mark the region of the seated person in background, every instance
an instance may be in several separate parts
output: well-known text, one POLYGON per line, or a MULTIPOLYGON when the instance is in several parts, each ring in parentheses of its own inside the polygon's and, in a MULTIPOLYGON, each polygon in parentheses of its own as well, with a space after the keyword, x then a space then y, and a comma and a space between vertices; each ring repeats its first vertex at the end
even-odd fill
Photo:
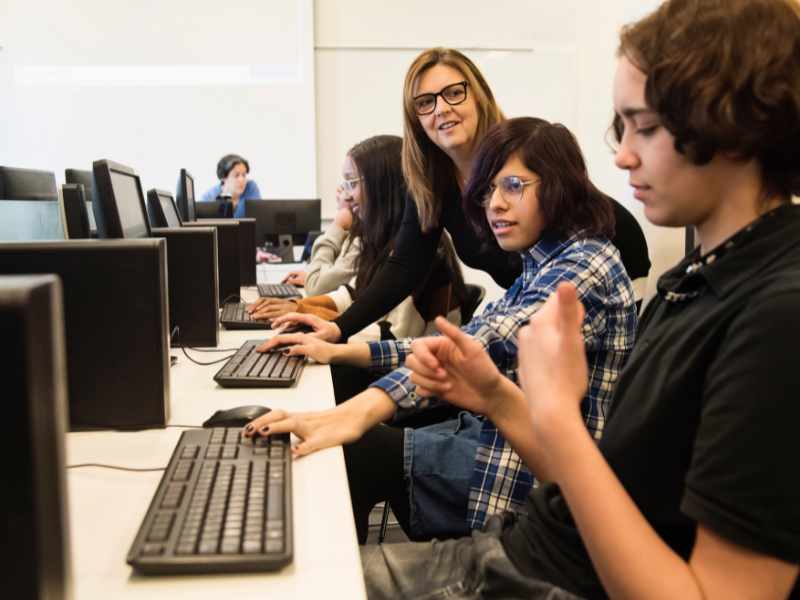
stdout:
POLYGON ((344 180, 337 188, 336 193, 337 212, 330 227, 315 239, 310 251, 310 255, 306 269, 290 272, 281 282, 305 288, 307 294, 312 295, 323 294, 334 290, 340 285, 349 281, 355 273, 353 262, 358 253, 358 245, 351 243, 349 231, 356 216, 353 209, 354 197, 360 195, 359 180, 352 177, 354 164, 349 152, 345 159, 344 180))
MULTIPOLYGON (((487 350, 494 364, 508 377, 514 378, 517 366, 517 332, 561 281, 573 281, 588 308, 582 331, 592 367, 591 385, 582 402, 582 420, 594 440, 601 436, 614 382, 632 347, 636 323, 633 290, 616 248, 608 239, 614 227, 612 202, 591 183, 576 138, 563 126, 532 118, 515 118, 491 127, 477 151, 475 166, 464 199, 464 211, 485 240, 492 233, 503 250, 520 254, 524 271, 503 297, 461 328, 487 350)), ((534 479, 490 420, 481 415, 462 411, 455 419, 416 429, 385 426, 380 423, 398 414, 422 411, 435 403, 417 396, 404 364, 412 340, 363 344, 329 344, 312 335, 284 335, 264 344, 264 348, 289 343, 288 354, 305 354, 321 362, 345 361, 365 367, 395 369, 362 393, 331 410, 308 415, 293 415, 277 410, 250 423, 245 430, 246 436, 292 431, 303 441, 293 449, 298 456, 343 442, 359 542, 366 542, 368 514, 377 502, 388 499, 404 530, 413 540, 464 535, 481 526, 489 515, 506 510, 521 510, 534 479)), ((309 323, 311 315, 294 315, 292 320, 309 323)))
POLYGON ((217 177, 219 182, 203 194, 201 201, 227 200, 231 202, 232 208, 232 217, 242 219, 245 215, 245 202, 249 199, 261 199, 261 193, 255 181, 247 179, 250 169, 248 161, 241 156, 234 154, 229 154, 222 157, 217 164, 217 177))
POLYGON ((800 7, 790 0, 670 0, 648 17, 623 29, 613 90, 619 143, 615 164, 626 170, 647 218, 656 225, 695 228, 701 245, 658 279, 658 293, 643 313, 636 346, 618 380, 604 435, 598 446, 586 432, 579 406, 589 378, 580 331, 584 311, 572 285, 564 284, 520 333, 520 389, 501 375, 479 344, 443 322, 446 337, 420 339, 409 361, 418 393, 442 396, 491 418, 529 467, 547 482, 531 492, 523 515, 491 518, 483 533, 435 544, 385 544, 361 553, 369 599, 428 597, 569 599, 582 598, 714 600, 735 598, 800 599, 800 480, 797 475, 800 380, 797 376, 797 341, 800 336, 800 208, 790 201, 800 188, 800 7))
MULTIPOLYGON (((314 314, 328 320, 332 319, 348 307, 392 254, 394 239, 402 221, 407 195, 401 168, 402 138, 395 136, 383 135, 370 138, 354 146, 348 153, 343 167, 344 189, 349 191, 341 197, 349 203, 336 214, 341 225, 333 224, 322 240, 315 240, 315 251, 319 263, 333 264, 330 269, 322 272, 319 264, 309 276, 305 287, 310 294, 314 288, 330 286, 337 279, 346 278, 328 294, 311 296, 297 301, 264 297, 248 307, 254 318, 270 320, 292 311, 314 314), (343 248, 336 261, 332 260, 337 244, 343 248)), ((437 314, 445 315, 456 324, 460 324, 460 304, 465 294, 460 268, 449 239, 443 238, 440 249, 427 275, 412 294, 376 323, 365 328, 353 338, 360 340, 376 340, 420 336, 433 329, 433 320, 437 314)))

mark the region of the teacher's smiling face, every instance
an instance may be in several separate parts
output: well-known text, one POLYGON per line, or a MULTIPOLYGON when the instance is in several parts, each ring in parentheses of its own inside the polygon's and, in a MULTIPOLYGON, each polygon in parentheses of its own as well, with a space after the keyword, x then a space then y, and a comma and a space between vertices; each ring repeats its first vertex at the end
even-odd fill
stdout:
POLYGON ((478 114, 477 105, 463 74, 454 68, 443 64, 437 64, 426 70, 419 77, 414 90, 415 108, 420 124, 431 141, 448 155, 452 152, 472 148, 478 124, 478 114))

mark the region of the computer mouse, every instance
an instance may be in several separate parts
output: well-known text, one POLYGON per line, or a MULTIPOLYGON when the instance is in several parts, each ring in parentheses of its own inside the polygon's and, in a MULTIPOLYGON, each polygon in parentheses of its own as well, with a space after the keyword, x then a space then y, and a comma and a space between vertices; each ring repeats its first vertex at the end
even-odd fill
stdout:
POLYGON ((272 409, 258 405, 247 405, 224 410, 218 410, 207 420, 203 424, 203 428, 224 427, 243 427, 251 421, 270 411, 272 409))

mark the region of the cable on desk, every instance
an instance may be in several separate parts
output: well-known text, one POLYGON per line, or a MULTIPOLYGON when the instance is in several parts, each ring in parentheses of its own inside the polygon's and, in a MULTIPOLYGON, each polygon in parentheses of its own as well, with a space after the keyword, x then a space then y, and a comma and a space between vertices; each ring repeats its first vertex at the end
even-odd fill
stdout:
POLYGON ((153 468, 137 468, 125 467, 114 465, 109 465, 97 463, 79 463, 81 464, 69 465, 66 466, 67 469, 83 468, 87 467, 104 468, 124 471, 133 472, 146 472, 165 471, 167 467, 153 468))
POLYGON ((189 355, 185 347, 181 346, 181 349, 186 358, 197 365, 204 366, 212 365, 227 361, 228 360, 233 357, 236 353, 235 351, 220 359, 212 361, 206 362, 201 362, 196 360, 189 355))

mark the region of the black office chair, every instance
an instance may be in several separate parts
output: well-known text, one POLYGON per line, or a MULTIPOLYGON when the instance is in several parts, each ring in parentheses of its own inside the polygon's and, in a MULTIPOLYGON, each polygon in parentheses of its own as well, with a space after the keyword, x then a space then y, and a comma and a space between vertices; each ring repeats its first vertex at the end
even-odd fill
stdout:
POLYGON ((47 171, 0 166, 0 200, 32 200, 57 201, 58 197, 55 174, 47 171))
POLYGON ((482 286, 475 284, 465 284, 466 295, 461 305, 461 320, 462 324, 468 323, 473 317, 475 312, 482 302, 486 293, 486 289, 482 286))

